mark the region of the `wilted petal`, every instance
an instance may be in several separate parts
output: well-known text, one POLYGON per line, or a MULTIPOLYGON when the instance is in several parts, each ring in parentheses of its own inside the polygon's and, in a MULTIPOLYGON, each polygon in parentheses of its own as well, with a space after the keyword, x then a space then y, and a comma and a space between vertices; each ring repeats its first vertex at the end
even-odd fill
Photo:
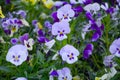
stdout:
POLYGON ((54 39, 50 41, 45 43, 46 49, 44 49, 44 52, 47 54, 50 49, 52 48, 55 43, 55 40, 54 39))

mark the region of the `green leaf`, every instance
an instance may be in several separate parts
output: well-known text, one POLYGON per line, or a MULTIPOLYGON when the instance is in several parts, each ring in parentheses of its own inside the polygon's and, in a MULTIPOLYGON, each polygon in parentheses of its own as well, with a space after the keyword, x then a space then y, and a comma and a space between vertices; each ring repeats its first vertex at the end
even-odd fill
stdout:
POLYGON ((0 66, 0 71, 11 72, 11 71, 8 67, 4 66, 0 66))

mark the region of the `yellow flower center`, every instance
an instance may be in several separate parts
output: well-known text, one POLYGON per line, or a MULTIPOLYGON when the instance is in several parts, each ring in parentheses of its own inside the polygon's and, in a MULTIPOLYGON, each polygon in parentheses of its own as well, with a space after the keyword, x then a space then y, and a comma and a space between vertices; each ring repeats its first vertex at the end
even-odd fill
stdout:
POLYGON ((60 32, 60 34, 63 34, 63 32, 60 32))
POLYGON ((67 18, 66 14, 65 16, 64 14, 64 18, 67 18))
POLYGON ((16 30, 16 27, 12 27, 12 32, 16 32, 17 28, 16 30))
POLYGON ((74 57, 72 56, 74 55, 70 54, 70 58, 74 57))
POLYGON ((15 56, 15 59, 16 61, 19 60, 18 56, 15 56))

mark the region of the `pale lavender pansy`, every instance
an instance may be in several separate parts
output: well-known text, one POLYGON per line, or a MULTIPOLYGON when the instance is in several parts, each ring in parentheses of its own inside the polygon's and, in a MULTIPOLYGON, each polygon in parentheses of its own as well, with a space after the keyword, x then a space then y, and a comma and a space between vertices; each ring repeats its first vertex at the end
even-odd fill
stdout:
POLYGON ((97 13, 100 9, 100 5, 97 3, 92 3, 94 4, 89 4, 84 7, 84 10, 93 14, 93 15, 97 13))
POLYGON ((25 61, 26 61, 28 54, 27 48, 23 45, 19 44, 17 45, 15 45, 10 48, 6 56, 6 60, 9 62, 10 62, 15 65, 17 66, 20 65, 25 61))
POLYGON ((19 77, 14 80, 27 80, 27 78, 23 77, 19 77))
POLYGON ((114 40, 112 44, 110 46, 109 50, 111 53, 112 54, 118 57, 120 57, 120 45, 119 41, 120 43, 120 38, 119 38, 115 40, 114 40))
POLYGON ((70 29, 69 24, 67 21, 60 21, 62 22, 57 22, 52 25, 52 35, 57 35, 56 39, 61 41, 62 40, 67 38, 66 34, 70 33, 70 29))
POLYGON ((116 63, 113 61, 113 58, 116 56, 112 55, 108 55, 110 56, 105 56, 104 59, 103 64, 107 67, 114 67, 112 66, 116 63))
POLYGON ((69 4, 67 4, 63 6, 57 10, 57 17, 58 17, 60 21, 71 21, 71 17, 72 19, 75 15, 75 14, 74 10, 73 10, 71 5, 69 4))
POLYGON ((69 68, 66 67, 60 70, 57 70, 58 76, 58 80, 72 80, 72 77, 71 72, 69 68))
POLYGON ((76 62, 78 60, 77 55, 78 57, 80 53, 79 52, 76 48, 68 44, 64 46, 60 51, 60 53, 59 53, 62 58, 62 60, 67 62, 68 64, 72 64, 76 62))

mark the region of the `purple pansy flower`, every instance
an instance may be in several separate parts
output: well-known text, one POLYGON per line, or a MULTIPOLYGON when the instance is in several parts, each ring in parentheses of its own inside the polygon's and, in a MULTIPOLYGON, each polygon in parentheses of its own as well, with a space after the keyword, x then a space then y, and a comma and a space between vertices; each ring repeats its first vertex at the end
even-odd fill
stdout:
POLYGON ((13 64, 17 66, 22 64, 27 58, 28 54, 27 48, 23 45, 19 45, 21 44, 13 46, 9 49, 9 50, 6 56, 6 59, 7 61, 12 63, 13 64))
POLYGON ((45 35, 42 30, 40 30, 38 31, 38 35, 37 39, 39 43, 44 43, 49 41, 45 36, 45 35))
POLYGON ((91 54, 92 56, 93 46, 92 44, 87 44, 83 52, 83 56, 86 60, 87 59, 90 57, 91 54))
POLYGON ((60 21, 71 21, 71 17, 72 19, 75 15, 75 14, 74 10, 73 10, 71 5, 69 4, 67 4, 63 6, 57 10, 57 17, 58 17, 60 21))
POLYGON ((58 75, 57 70, 54 70, 50 71, 49 75, 50 73, 50 76, 57 77, 58 77, 58 75))
POLYGON ((114 55, 108 55, 110 56, 105 56, 104 59, 103 64, 107 67, 111 67, 116 63, 113 61, 114 55))
POLYGON ((67 44, 67 45, 64 46, 60 51, 60 53, 59 53, 62 58, 62 60, 68 62, 66 63, 73 64, 74 63, 79 59, 76 57, 80 55, 78 54, 80 54, 78 50, 72 46, 67 44))
POLYGON ((60 21, 62 22, 57 22, 52 25, 52 35, 57 35, 56 39, 61 41, 62 40, 67 38, 66 34, 70 33, 70 29, 69 24, 67 21, 60 21))
POLYGON ((71 72, 69 68, 66 67, 60 70, 57 70, 58 76, 58 80, 72 80, 72 77, 71 72))
POLYGON ((97 19, 97 21, 92 23, 91 26, 91 30, 94 30, 95 31, 93 35, 92 36, 92 40, 93 42, 98 40, 102 35, 102 31, 104 30, 104 26, 101 22, 101 20, 97 19))
POLYGON ((17 38, 12 38, 11 41, 12 44, 17 44, 18 40, 17 38))
POLYGON ((54 22, 59 22, 59 20, 57 16, 57 12, 52 12, 51 17, 53 18, 54 22))
POLYGON ((109 50, 111 53, 112 54, 118 57, 120 57, 120 45, 119 41, 120 43, 120 38, 119 38, 115 40, 114 40, 112 44, 110 46, 109 50))
POLYGON ((91 22, 95 22, 94 21, 92 14, 90 12, 86 12, 86 14, 85 14, 87 19, 91 21, 91 22))
POLYGON ((80 6, 78 6, 72 9, 75 11, 75 17, 77 17, 82 11, 83 13, 83 8, 80 6))
POLYGON ((24 44, 24 40, 28 41, 27 40, 29 39, 29 35, 30 34, 26 33, 25 34, 19 37, 19 41, 23 44, 24 44))

